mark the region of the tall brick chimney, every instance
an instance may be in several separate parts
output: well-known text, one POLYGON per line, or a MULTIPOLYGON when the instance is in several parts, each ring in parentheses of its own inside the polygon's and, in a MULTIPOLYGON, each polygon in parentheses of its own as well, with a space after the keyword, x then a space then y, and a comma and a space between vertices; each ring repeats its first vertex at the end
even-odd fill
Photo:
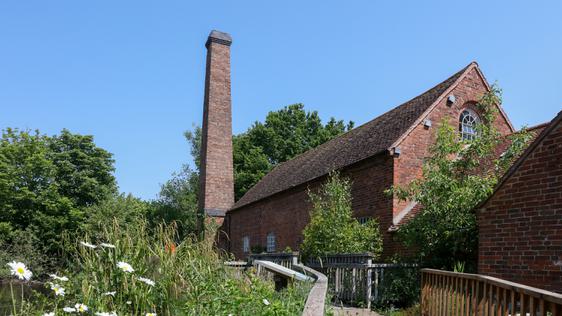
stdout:
POLYGON ((232 134, 231 97, 230 59, 230 47, 232 40, 229 34, 213 30, 208 37, 206 44, 207 51, 204 106, 202 132, 200 176, 199 209, 202 218, 213 218, 220 224, 222 223, 226 212, 234 203, 234 187, 233 164, 232 134))

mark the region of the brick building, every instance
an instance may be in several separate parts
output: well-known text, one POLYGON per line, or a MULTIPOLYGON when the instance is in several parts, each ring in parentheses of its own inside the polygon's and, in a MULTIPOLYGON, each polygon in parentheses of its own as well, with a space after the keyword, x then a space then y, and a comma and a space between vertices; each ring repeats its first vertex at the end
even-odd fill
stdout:
POLYGON ((478 208, 479 240, 479 248, 478 269, 479 273, 493 276, 557 292, 562 292, 562 111, 542 131, 533 142, 506 173, 498 185, 492 196, 478 208))
MULTIPOLYGON (((355 216, 361 220, 365 218, 378 218, 383 236, 384 257, 391 255, 400 249, 400 244, 394 240, 393 233, 400 224, 417 210, 417 204, 399 201, 388 196, 383 192, 393 185, 404 185, 421 175, 423 159, 427 155, 429 146, 434 140, 436 127, 444 120, 459 128, 460 137, 474 137, 474 125, 479 119, 479 114, 474 105, 489 88, 488 84, 477 64, 473 62, 434 87, 372 120, 338 137, 277 166, 239 200, 234 203, 232 196, 232 163, 230 89, 230 36, 213 30, 207 43, 208 49, 204 120, 201 182, 202 194, 200 210, 209 216, 224 218, 223 229, 228 236, 227 249, 242 259, 254 245, 264 246, 269 251, 281 251, 287 247, 297 251, 302 240, 302 232, 309 220, 310 204, 307 193, 308 189, 314 190, 323 182, 330 171, 337 170, 352 180, 352 204, 355 216)), ((511 134, 514 130, 507 116, 498 104, 497 129, 504 135, 511 134)))

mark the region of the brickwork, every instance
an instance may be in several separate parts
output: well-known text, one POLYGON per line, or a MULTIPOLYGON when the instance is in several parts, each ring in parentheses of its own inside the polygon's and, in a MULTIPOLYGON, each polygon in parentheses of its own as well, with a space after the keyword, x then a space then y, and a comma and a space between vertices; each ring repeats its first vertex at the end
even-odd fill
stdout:
MULTIPOLYGON (((404 186, 422 175, 423 158, 428 156, 429 147, 435 141, 436 131, 441 123, 446 121, 454 127, 458 129, 458 120, 461 113, 466 107, 478 112, 474 106, 473 106, 487 90, 486 84, 476 67, 471 69, 456 87, 439 102, 427 117, 431 122, 432 126, 428 128, 424 126, 425 119, 418 123, 403 141, 397 144, 401 151, 400 156, 395 160, 394 173, 394 184, 404 186), (449 106, 447 103, 447 95, 455 95, 455 102, 449 106)), ((510 124, 499 112, 495 126, 502 135, 506 135, 513 132, 510 124)), ((394 199, 393 215, 396 217, 407 207, 409 203, 394 199)))
MULTIPOLYGON (((352 193, 353 208, 355 216, 360 217, 368 216, 378 218, 383 236, 383 260, 398 253, 407 255, 408 252, 397 239, 391 228, 397 224, 398 215, 408 206, 408 202, 400 202, 389 197, 383 192, 394 184, 404 185, 421 175, 422 159, 428 155, 428 147, 435 139, 434 133, 442 119, 448 119, 453 126, 458 126, 458 118, 463 109, 475 103, 488 90, 484 79, 475 65, 470 67, 457 86, 449 93, 455 96, 456 100, 452 106, 447 105, 447 94, 442 98, 429 114, 427 118, 433 122, 430 128, 425 127, 423 120, 413 127, 410 131, 397 145, 401 151, 400 155, 392 156, 388 153, 378 155, 342 169, 344 175, 350 177, 353 182, 352 193)), ((296 251, 302 239, 302 231, 309 221, 310 205, 307 194, 307 188, 315 189, 326 177, 323 177, 271 196, 227 213, 227 228, 230 238, 230 251, 240 258, 245 256, 242 252, 242 238, 248 236, 251 244, 265 246, 267 233, 273 232, 276 236, 277 250, 282 250, 287 246, 296 251)), ((504 135, 512 132, 511 125, 504 116, 498 113, 497 128, 504 135)))
POLYGON ((508 173, 503 182, 489 200, 478 210, 479 236, 479 273, 493 276, 557 292, 562 292, 562 132, 561 113, 537 139, 508 173))
POLYGON ((230 36, 224 33, 213 31, 209 37, 206 45, 207 49, 204 112, 202 131, 199 210, 208 216, 219 217, 215 220, 221 224, 224 213, 234 204, 234 188, 232 142, 232 129, 230 69, 230 36))
MULTIPOLYGON (((310 219, 309 214, 311 207, 307 192, 308 188, 315 191, 325 179, 324 177, 268 198, 227 213, 227 220, 230 239, 230 251, 240 258, 246 256, 242 251, 242 237, 249 236, 251 246, 257 245, 265 246, 267 233, 273 232, 276 237, 277 250, 283 251, 287 246, 296 251, 302 241, 302 231, 310 219)), ((392 200, 385 195, 383 191, 390 186, 392 179, 392 157, 383 154, 349 167, 342 171, 342 175, 352 179, 352 207, 357 217, 369 216, 378 218, 382 228, 387 228, 392 219, 390 212, 392 200)), ((390 243, 389 235, 385 235, 384 243, 390 243)))

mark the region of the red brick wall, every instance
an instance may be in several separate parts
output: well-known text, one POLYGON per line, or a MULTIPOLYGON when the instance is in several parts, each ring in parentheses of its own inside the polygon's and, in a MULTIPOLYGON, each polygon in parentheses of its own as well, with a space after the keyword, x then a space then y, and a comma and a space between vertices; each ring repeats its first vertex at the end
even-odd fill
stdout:
POLYGON ((479 273, 562 293, 562 124, 558 123, 558 126, 545 137, 516 170, 478 211, 479 235, 479 273))
MULTIPOLYGON (((199 209, 211 216, 219 216, 231 207, 234 202, 234 188, 233 167, 231 115, 230 56, 230 43, 212 38, 213 32, 207 43, 207 56, 205 89, 204 112, 202 131, 201 160, 199 209)), ((220 216, 217 221, 222 222, 220 216)))
MULTIPOLYGON (((458 120, 461 113, 467 107, 476 110, 471 104, 475 104, 487 90, 485 83, 474 67, 453 90, 450 94, 454 95, 456 99, 455 103, 451 106, 447 105, 447 97, 443 98, 440 102, 428 116, 432 123, 431 128, 426 128, 423 121, 413 129, 409 135, 398 145, 401 151, 400 156, 395 160, 394 173, 394 184, 405 186, 415 179, 421 177, 422 173, 423 158, 429 155, 428 149, 435 140, 435 134, 441 123, 445 118, 454 127, 458 130, 458 120)), ((498 113, 496 121, 496 127, 502 135, 506 135, 512 132, 510 125, 505 118, 498 113)), ((410 203, 394 199, 393 215, 396 216, 410 203)))
MULTIPOLYGON (((326 179, 323 178, 278 194, 257 202, 227 213, 227 229, 230 233, 230 251, 235 254, 237 258, 243 258, 242 247, 242 240, 243 236, 250 236, 250 246, 259 245, 266 247, 266 235, 272 231, 276 236, 277 250, 282 251, 288 246, 297 251, 302 240, 302 231, 309 221, 309 214, 311 207, 307 192, 307 188, 314 190, 326 179)), ((390 187, 392 179, 392 157, 382 154, 371 158, 345 169, 342 173, 353 181, 352 190, 352 205, 354 212, 357 217, 367 216, 378 217, 381 225, 381 231, 385 232, 390 227, 392 202, 384 193, 384 190, 390 187)), ((390 234, 384 234, 384 245, 392 243, 390 234)))

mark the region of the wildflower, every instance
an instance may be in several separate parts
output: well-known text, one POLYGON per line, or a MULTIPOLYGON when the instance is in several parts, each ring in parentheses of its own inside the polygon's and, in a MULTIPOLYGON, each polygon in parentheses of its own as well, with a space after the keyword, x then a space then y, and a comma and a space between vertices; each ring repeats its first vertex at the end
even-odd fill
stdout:
POLYGON ((88 311, 88 307, 85 305, 81 303, 77 303, 76 305, 75 303, 75 308, 79 313, 83 313, 88 311))
POLYGON ((98 316, 117 316, 116 312, 114 311, 112 312, 96 312, 95 315, 98 316))
POLYGON ((157 314, 155 313, 146 313, 145 316, 157 316, 157 314))
POLYGON ((126 301, 127 306, 128 305, 131 305, 133 303, 130 301, 126 301))
POLYGON ((123 271, 124 272, 130 273, 134 272, 134 270, 131 265, 125 262, 120 261, 120 262, 117 263, 117 267, 123 271))
POLYGON ((32 271, 28 270, 24 263, 13 261, 12 262, 7 264, 11 267, 11 274, 17 277, 18 279, 23 280, 23 279, 28 280, 32 277, 32 271))
POLYGON ((106 248, 116 248, 116 246, 112 244, 106 243, 101 243, 100 246, 106 248))
POLYGON ((55 274, 49 274, 49 276, 53 279, 57 280, 62 281, 64 282, 69 280, 68 277, 63 276, 61 277, 60 277, 55 274))
POLYGON ((142 277, 138 277, 138 280, 148 285, 153 286, 155 285, 155 282, 153 280, 146 278, 142 277))
POLYGON ((106 292, 102 295, 107 296, 115 296, 116 292, 117 291, 109 291, 111 292, 106 292))
POLYGON ((93 249, 97 248, 97 246, 89 243, 87 242, 85 242, 81 241, 80 244, 86 247, 93 249))
POLYGON ((76 312, 76 309, 71 307, 64 307, 63 310, 64 312, 71 313, 76 312))
POLYGON ((271 304, 270 303, 267 299, 263 299, 263 304, 267 306, 271 304))
POLYGON ((51 290, 53 290, 56 296, 65 296, 65 289, 59 285, 57 284, 52 284, 51 282, 51 290))
POLYGON ((53 312, 47 312, 49 313, 44 313, 43 316, 55 316, 55 313, 53 312))

